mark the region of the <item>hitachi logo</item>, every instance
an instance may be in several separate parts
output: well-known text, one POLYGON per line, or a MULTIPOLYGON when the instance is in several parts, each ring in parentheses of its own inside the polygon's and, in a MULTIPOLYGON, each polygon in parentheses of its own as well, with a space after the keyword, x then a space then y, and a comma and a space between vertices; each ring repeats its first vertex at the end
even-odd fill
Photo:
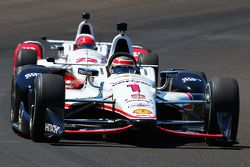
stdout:
POLYGON ((50 124, 46 123, 45 124, 45 130, 46 132, 50 132, 53 133, 58 134, 60 129, 60 126, 50 124))

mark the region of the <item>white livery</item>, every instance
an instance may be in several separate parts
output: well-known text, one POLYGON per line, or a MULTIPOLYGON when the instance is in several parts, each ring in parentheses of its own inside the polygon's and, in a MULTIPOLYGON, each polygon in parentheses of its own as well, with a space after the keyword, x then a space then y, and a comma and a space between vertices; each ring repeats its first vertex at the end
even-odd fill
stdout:
POLYGON ((44 136, 48 141, 58 142, 64 134, 105 134, 122 132, 127 130, 158 129, 167 133, 191 137, 200 137, 207 138, 207 143, 227 144, 231 145, 236 143, 239 113, 239 91, 237 81, 231 78, 212 78, 208 82, 205 73, 189 71, 181 69, 174 69, 158 72, 158 56, 141 47, 132 45, 132 41, 125 33, 128 24, 122 23, 118 24, 119 33, 111 43, 101 42, 95 42, 93 27, 88 21, 89 14, 84 14, 84 20, 79 26, 75 41, 51 40, 45 40, 52 44, 52 49, 59 50, 57 55, 43 59, 43 52, 41 43, 33 41, 27 41, 17 46, 14 56, 14 69, 12 82, 11 115, 11 123, 13 128, 23 134, 28 135, 36 142, 44 141, 44 136))

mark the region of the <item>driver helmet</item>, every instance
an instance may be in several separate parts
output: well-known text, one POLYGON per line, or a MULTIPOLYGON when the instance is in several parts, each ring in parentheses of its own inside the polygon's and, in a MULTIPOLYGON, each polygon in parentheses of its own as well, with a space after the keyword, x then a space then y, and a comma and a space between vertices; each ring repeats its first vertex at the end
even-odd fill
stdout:
POLYGON ((125 57, 121 57, 114 59, 114 60, 111 65, 110 68, 110 73, 113 74, 119 74, 130 73, 134 74, 136 73, 136 69, 134 64, 132 60, 130 60, 125 57))
POLYGON ((88 49, 97 50, 96 44, 93 36, 88 34, 83 34, 85 35, 81 35, 77 37, 74 47, 75 50, 80 49, 88 49))

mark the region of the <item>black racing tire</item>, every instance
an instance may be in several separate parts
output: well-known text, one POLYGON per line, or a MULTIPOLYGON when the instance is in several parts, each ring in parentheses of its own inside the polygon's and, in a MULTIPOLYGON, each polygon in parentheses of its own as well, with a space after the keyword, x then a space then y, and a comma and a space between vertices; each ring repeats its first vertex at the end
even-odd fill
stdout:
POLYGON ((18 120, 18 113, 21 100, 21 96, 20 98, 21 93, 19 89, 16 84, 14 74, 12 78, 11 91, 11 110, 10 114, 11 124, 17 122, 18 120))
POLYGON ((18 53, 16 63, 16 68, 20 66, 28 65, 33 64, 37 64, 37 52, 35 50, 29 49, 21 49, 18 53))
POLYGON ((11 107, 10 115, 10 119, 13 131, 17 133, 17 131, 14 127, 13 129, 13 124, 17 122, 18 122, 19 110, 20 104, 23 99, 24 101, 24 96, 19 88, 16 83, 16 78, 15 78, 18 74, 19 73, 22 71, 23 67, 18 67, 16 70, 15 74, 12 76, 11 87, 11 104, 10 109, 11 107))
POLYGON ((49 139, 45 138, 45 119, 46 109, 49 108, 58 108, 62 110, 62 112, 64 107, 65 93, 65 89, 63 77, 53 74, 43 74, 38 76, 37 76, 34 82, 34 106, 30 114, 30 135, 31 139, 35 142, 57 142, 61 139, 59 138, 53 138, 53 141, 49 139))
POLYGON ((44 55, 44 45, 43 47, 42 43, 38 42, 29 42, 29 44, 34 44, 38 46, 41 53, 41 59, 43 59, 44 55))
POLYGON ((206 142, 210 145, 231 146, 236 143, 237 131, 238 131, 239 115, 239 89, 238 84, 236 80, 232 78, 218 78, 216 77, 209 80, 206 90, 206 95, 210 101, 207 117, 207 132, 210 134, 223 134, 225 137, 222 139, 207 138, 206 142))
POLYGON ((155 73, 155 78, 156 76, 155 80, 157 84, 158 82, 158 76, 159 63, 159 59, 157 54, 151 53, 145 53, 147 54, 142 54, 140 57, 141 66, 142 65, 157 65, 158 67, 154 67, 155 73))

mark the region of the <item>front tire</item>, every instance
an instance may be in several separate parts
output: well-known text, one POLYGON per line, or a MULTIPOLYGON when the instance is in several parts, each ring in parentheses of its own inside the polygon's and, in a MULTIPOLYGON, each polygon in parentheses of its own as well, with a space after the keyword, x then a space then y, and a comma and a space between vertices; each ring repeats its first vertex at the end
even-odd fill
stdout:
POLYGON ((16 82, 16 77, 23 69, 23 67, 18 67, 16 70, 15 75, 14 73, 12 77, 11 90, 11 102, 10 119, 12 128, 14 132, 19 134, 23 136, 27 136, 29 135, 28 128, 26 128, 25 123, 21 121, 20 114, 20 107, 26 107, 24 105, 24 104, 26 100, 25 97, 25 95, 20 89, 16 82), (21 105, 22 102, 22 106, 21 105))
POLYGON ((20 95, 19 90, 17 86, 15 81, 15 77, 13 76, 12 80, 11 93, 11 111, 10 115, 11 119, 11 123, 17 122, 18 120, 18 114, 20 102, 20 97, 19 97, 20 95))
MULTIPOLYGON (((59 138, 50 138, 52 139, 45 138, 45 116, 48 108, 50 109, 55 108, 62 113, 56 114, 59 115, 63 115, 64 104, 65 96, 65 89, 63 77, 53 74, 43 74, 38 76, 37 76, 34 82, 34 104, 31 110, 30 117, 30 135, 31 139, 35 142, 57 142, 61 139, 59 138)), ((58 119, 63 119, 62 117, 58 119)))
POLYGON ((207 128, 207 132, 213 134, 222 134, 225 136, 224 139, 214 139, 210 138, 206 140, 207 144, 211 145, 230 146, 236 143, 236 139, 237 135, 239 118, 239 89, 238 84, 236 80, 231 78, 212 78, 207 85, 206 92, 206 96, 210 101, 208 113, 207 128))

